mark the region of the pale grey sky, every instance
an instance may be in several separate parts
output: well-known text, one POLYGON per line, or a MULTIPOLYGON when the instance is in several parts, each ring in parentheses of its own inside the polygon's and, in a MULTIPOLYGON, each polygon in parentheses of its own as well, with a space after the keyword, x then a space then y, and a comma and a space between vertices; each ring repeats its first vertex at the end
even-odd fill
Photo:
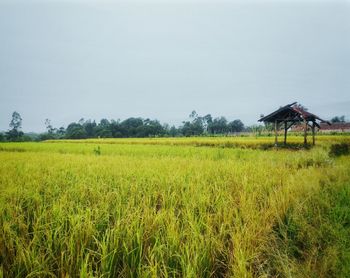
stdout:
POLYGON ((156 118, 163 122, 179 125, 193 109, 202 115, 210 113, 214 116, 226 116, 229 120, 240 118, 245 124, 255 124, 261 113, 267 114, 281 105, 298 101, 320 116, 326 118, 336 115, 345 115, 350 119, 350 1, 262 1, 174 1, 83 1, 0 1, 0 130, 7 130, 12 112, 16 110, 22 115, 24 131, 43 131, 45 118, 51 119, 54 126, 58 127, 80 119, 123 119, 133 116, 156 118))

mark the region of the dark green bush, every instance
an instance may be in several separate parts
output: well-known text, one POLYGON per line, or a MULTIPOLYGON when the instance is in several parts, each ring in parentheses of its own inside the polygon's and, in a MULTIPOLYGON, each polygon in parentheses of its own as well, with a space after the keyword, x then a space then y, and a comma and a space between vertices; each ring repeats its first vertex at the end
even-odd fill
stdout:
POLYGON ((329 155, 334 157, 344 155, 348 155, 349 153, 349 145, 346 143, 342 143, 338 144, 332 144, 330 150, 329 155))

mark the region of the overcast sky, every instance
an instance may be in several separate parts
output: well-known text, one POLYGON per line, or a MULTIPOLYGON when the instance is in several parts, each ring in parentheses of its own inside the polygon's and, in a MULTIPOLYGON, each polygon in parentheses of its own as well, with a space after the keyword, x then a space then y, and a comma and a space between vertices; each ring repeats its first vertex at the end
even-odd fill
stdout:
POLYGON ((345 115, 350 121, 350 1, 344 1, 245 1, 146 1, 33 1, 0 1, 0 130, 7 130, 12 112, 17 110, 23 117, 23 131, 44 131, 44 119, 49 118, 55 127, 64 126, 81 118, 90 119, 123 119, 133 116, 147 117, 178 125, 195 109, 199 115, 210 113, 214 116, 225 116, 230 120, 239 118, 246 124, 256 124, 260 114, 266 114, 282 105, 297 101, 321 117, 329 118, 335 115, 345 115))

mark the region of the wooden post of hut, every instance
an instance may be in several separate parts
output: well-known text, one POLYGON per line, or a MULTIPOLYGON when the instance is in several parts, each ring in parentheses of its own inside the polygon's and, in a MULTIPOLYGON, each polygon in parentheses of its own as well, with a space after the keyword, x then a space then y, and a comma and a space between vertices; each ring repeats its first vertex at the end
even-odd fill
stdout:
POLYGON ((304 145, 307 145, 307 132, 308 124, 307 120, 304 120, 304 145))
POLYGON ((315 145, 315 122, 313 122, 312 127, 312 137, 313 145, 315 145))
POLYGON ((278 133, 277 129, 278 127, 278 123, 276 119, 275 124, 275 145, 277 148, 278 142, 278 133))
POLYGON ((314 124, 311 126, 312 130, 313 140, 313 144, 315 144, 315 127, 320 128, 320 125, 315 121, 318 120, 321 122, 325 122, 330 125, 330 123, 307 111, 303 106, 299 105, 295 102, 282 107, 277 110, 271 113, 270 114, 259 119, 259 122, 274 124, 275 130, 275 147, 278 143, 278 127, 279 123, 284 122, 284 143, 286 146, 287 140, 287 133, 288 129, 294 125, 298 125, 300 123, 304 123, 304 131, 304 145, 308 144, 307 143, 307 133, 308 123, 311 122, 314 124), (288 122, 290 124, 288 127, 288 122))
POLYGON ((287 141, 287 121, 284 121, 284 145, 286 145, 287 141))

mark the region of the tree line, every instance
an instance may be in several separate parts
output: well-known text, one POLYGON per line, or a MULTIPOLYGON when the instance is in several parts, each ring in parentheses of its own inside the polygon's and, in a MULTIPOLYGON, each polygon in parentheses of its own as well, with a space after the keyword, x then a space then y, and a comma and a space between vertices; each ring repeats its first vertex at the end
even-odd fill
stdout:
MULTIPOLYGON (((166 124, 162 124, 157 120, 146 119, 139 117, 131 117, 124 120, 114 120, 102 119, 98 122, 91 120, 80 119, 79 121, 70 123, 67 127, 54 128, 51 123, 49 119, 45 119, 46 132, 40 134, 35 137, 36 140, 63 139, 109 138, 149 137, 168 137, 195 136, 223 134, 242 132, 247 130, 242 121, 238 119, 229 122, 225 117, 217 117, 213 118, 210 113, 204 116, 199 115, 193 110, 187 121, 183 121, 181 125, 177 127, 166 124)), ((22 132, 22 116, 17 112, 13 112, 11 121, 9 125, 10 129, 4 133, 0 133, 0 141, 29 141, 34 139, 22 132)))
MULTIPOLYGON (((244 132, 252 132, 260 135, 264 131, 269 131, 274 129, 266 123, 265 126, 259 125, 245 126, 242 121, 238 119, 229 122, 224 116, 214 118, 209 114, 202 116, 198 115, 196 111, 192 111, 187 121, 183 121, 179 127, 162 124, 157 120, 146 119, 139 117, 133 117, 123 120, 111 120, 103 119, 98 122, 94 120, 88 120, 80 119, 79 121, 70 123, 67 127, 54 128, 51 123, 49 119, 45 119, 46 132, 32 136, 25 134, 22 130, 22 116, 17 112, 13 112, 11 120, 9 124, 10 129, 4 133, 0 133, 0 141, 24 141, 58 139, 76 139, 99 138, 163 137, 202 136, 223 135, 244 132)), ((331 122, 345 122, 345 116, 337 116, 331 119, 331 122)))

